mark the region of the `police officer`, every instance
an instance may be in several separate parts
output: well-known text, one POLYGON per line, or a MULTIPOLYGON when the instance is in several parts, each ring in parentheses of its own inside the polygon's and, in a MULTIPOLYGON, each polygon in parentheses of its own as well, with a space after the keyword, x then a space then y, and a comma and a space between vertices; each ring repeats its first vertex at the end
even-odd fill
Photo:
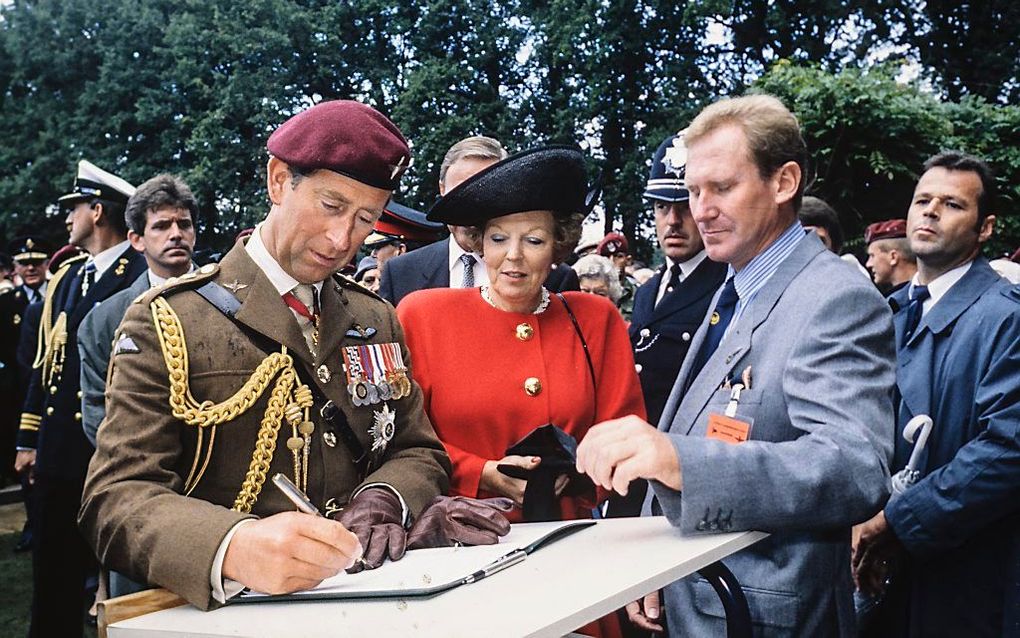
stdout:
POLYGON ((723 284, 727 266, 707 260, 702 239, 690 212, 688 192, 684 186, 686 152, 682 131, 667 138, 658 148, 654 156, 644 195, 652 204, 658 241, 666 261, 655 275, 639 288, 636 294, 631 324, 629 329, 650 422, 657 423, 693 336, 705 315, 714 292, 723 284))
POLYGON ((18 469, 34 473, 34 493, 33 600, 30 636, 81 635, 85 579, 95 568, 95 559, 75 524, 87 465, 93 451, 82 430, 77 329, 90 308, 128 286, 145 268, 144 259, 127 243, 124 208, 135 187, 122 179, 84 160, 80 161, 73 191, 57 201, 69 210, 66 222, 71 230, 69 242, 83 249, 89 256, 67 260, 55 274, 46 292, 39 329, 39 347, 18 431, 18 469))
POLYGON ((130 306, 114 340, 106 413, 85 491, 80 522, 104 565, 137 580, 168 588, 204 610, 247 587, 271 594, 308 588, 343 569, 375 568, 387 558, 398 560, 414 538, 406 529, 431 500, 448 487, 449 460, 422 410, 421 391, 411 380, 406 347, 392 307, 356 283, 333 273, 349 262, 378 220, 411 157, 405 140, 393 123, 372 108, 353 101, 330 101, 314 106, 284 123, 269 137, 267 175, 270 212, 245 242, 237 242, 218 265, 208 265, 144 294, 130 306), (300 514, 270 480, 277 472, 289 477, 328 518, 300 514))

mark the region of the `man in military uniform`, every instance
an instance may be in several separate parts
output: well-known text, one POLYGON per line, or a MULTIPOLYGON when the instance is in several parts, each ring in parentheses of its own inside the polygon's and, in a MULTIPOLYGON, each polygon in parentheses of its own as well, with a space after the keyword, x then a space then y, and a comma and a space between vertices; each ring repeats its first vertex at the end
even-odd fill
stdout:
POLYGON ((53 277, 45 295, 38 335, 39 347, 21 419, 18 440, 17 468, 34 474, 33 606, 30 636, 81 635, 85 579, 95 568, 95 559, 76 526, 76 516, 88 462, 94 450, 81 429, 77 328, 88 311, 96 304, 128 286, 145 269, 143 258, 127 244, 124 205, 135 189, 129 183, 83 160, 79 164, 74 190, 58 200, 68 210, 69 242, 85 250, 89 256, 67 260, 53 277))
MULTIPOLYGON (((49 243, 36 235, 18 237, 9 244, 8 249, 13 258, 14 270, 21 280, 21 284, 0 295, 0 394, 7 399, 1 407, 0 426, 2 430, 2 459, 3 467, 0 473, 0 483, 11 480, 20 482, 27 515, 25 524, 18 542, 13 549, 17 552, 27 551, 31 546, 31 513, 30 503, 32 487, 27 474, 19 474, 15 471, 16 437, 18 428, 20 411, 26 395, 31 371, 31 357, 18 357, 19 344, 26 330, 25 313, 29 304, 41 302, 47 286, 46 271, 52 249, 49 243)), ((30 338, 34 346, 34 334, 30 338)))
POLYGON ((597 254, 610 259, 617 270, 618 279, 623 292, 620 298, 616 303, 626 321, 631 321, 636 292, 638 286, 634 279, 628 274, 626 268, 630 261, 629 243, 625 235, 615 231, 607 234, 599 243, 596 249, 597 254))
POLYGON ((35 236, 24 236, 11 241, 7 248, 12 257, 13 269, 23 283, 0 292, 0 364, 0 387, 6 399, 0 409, 0 446, 2 450, 2 467, 0 471, 0 485, 18 479, 14 470, 15 452, 15 437, 18 427, 18 417, 28 383, 27 370, 20 369, 17 359, 17 350, 25 308, 30 303, 41 300, 46 288, 46 267, 51 249, 45 241, 35 236))
POLYGON ((104 565, 137 580, 168 588, 204 610, 248 587, 271 594, 308 588, 346 568, 377 567, 387 558, 397 560, 412 543, 406 529, 430 501, 448 487, 449 460, 422 410, 422 394, 410 380, 407 350, 392 307, 358 285, 333 273, 349 262, 379 218, 411 157, 404 138, 388 118, 356 101, 324 102, 289 119, 269 137, 267 175, 270 212, 245 242, 238 242, 218 265, 209 265, 143 295, 129 308, 114 341, 106 413, 85 490, 79 521, 104 565), (304 515, 268 481, 278 472, 290 478, 328 518, 304 515))
POLYGON ((905 219, 891 219, 871 224, 865 229, 864 237, 868 256, 866 265, 875 283, 884 294, 891 295, 909 283, 918 270, 917 259, 912 250, 907 234, 907 224, 905 219))

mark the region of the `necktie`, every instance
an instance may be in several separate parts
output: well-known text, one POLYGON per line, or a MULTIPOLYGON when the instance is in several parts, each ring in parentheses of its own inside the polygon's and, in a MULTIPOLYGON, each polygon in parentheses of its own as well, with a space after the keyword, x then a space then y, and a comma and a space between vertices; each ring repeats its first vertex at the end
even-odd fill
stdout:
POLYGON ((710 320, 710 325, 705 340, 698 352, 691 373, 688 377, 688 384, 699 374, 704 365, 717 348, 733 316, 737 302, 739 298, 736 291, 734 282, 735 278, 731 277, 727 281, 718 300, 710 320))
POLYGON ((311 353, 316 356, 319 337, 318 331, 319 315, 319 307, 316 288, 309 284, 298 284, 292 291, 283 295, 283 299, 287 305, 299 315, 304 320, 299 322, 304 337, 311 353))
POLYGON ((473 268, 476 260, 473 255, 465 253, 460 256, 460 260, 463 265, 463 271, 462 288, 473 288, 475 285, 473 268))
POLYGON ((658 302, 660 302, 670 293, 678 287, 682 279, 682 273, 679 264, 673 264, 669 270, 670 276, 664 293, 658 302))
POLYGON ((927 286, 918 285, 913 287, 911 291, 911 300, 907 307, 907 317, 903 335, 902 346, 906 345, 919 325, 923 312, 923 305, 924 301, 931 297, 927 286))
POLYGON ((81 296, 84 297, 87 293, 89 289, 94 282, 96 271, 96 267, 94 261, 89 261, 85 264, 81 287, 81 296))

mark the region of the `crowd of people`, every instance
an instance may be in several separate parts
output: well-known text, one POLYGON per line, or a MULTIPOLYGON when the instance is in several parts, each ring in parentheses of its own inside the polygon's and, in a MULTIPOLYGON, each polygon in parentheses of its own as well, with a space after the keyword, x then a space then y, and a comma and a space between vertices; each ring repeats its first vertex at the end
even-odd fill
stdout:
MULTIPOLYGON (((845 239, 834 209, 804 192, 809 154, 796 119, 778 99, 761 95, 718 100, 658 146, 644 192, 664 262, 649 270, 633 260, 628 238, 618 232, 579 246, 582 222, 597 203, 582 150, 546 145, 509 154, 498 140, 478 135, 457 142, 441 160, 438 199, 426 215, 391 200, 412 155, 400 130, 380 112, 354 101, 324 101, 285 121, 267 140, 267 215, 216 263, 195 264, 197 198, 178 176, 158 175, 137 187, 83 159, 70 192, 60 198, 70 238, 58 251, 34 234, 10 242, 14 280, 0 294, 3 346, 5 481, 20 481, 29 517, 17 550, 32 550, 32 636, 80 636, 91 601, 161 586, 201 609, 214 609, 246 589, 280 594, 306 589, 339 572, 375 569, 418 548, 496 543, 513 523, 615 516, 664 516, 685 535, 761 529, 770 536, 724 560, 742 586, 756 636, 1020 636, 1020 291, 1005 260, 995 268, 982 254, 999 214, 995 177, 982 159, 950 150, 923 165, 910 207, 866 228, 867 268, 840 250, 845 239), (324 516, 303 514, 266 480, 286 475, 324 516)), ((591 636, 725 636, 725 612, 707 580, 691 575, 579 630, 591 636)))

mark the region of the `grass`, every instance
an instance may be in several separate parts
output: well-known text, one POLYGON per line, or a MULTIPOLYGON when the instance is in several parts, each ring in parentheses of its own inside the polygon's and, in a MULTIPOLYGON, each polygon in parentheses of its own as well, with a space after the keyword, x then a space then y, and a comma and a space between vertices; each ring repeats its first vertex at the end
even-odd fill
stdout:
MULTIPOLYGON (((12 550, 20 535, 16 533, 7 533, 0 535, 0 607, 0 636, 13 638, 28 636, 32 590, 31 552, 15 553, 12 550)), ((96 630, 91 627, 85 627, 85 637, 95 638, 96 630)))

